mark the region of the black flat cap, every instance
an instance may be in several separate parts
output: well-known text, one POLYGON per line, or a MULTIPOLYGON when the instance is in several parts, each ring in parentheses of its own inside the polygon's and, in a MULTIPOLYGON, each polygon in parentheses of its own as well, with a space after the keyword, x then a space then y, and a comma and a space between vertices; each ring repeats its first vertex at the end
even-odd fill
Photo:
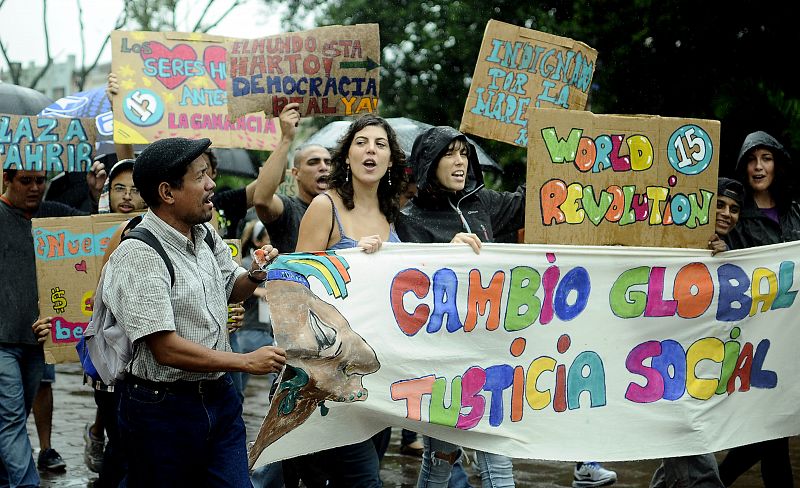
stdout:
POLYGON ((210 139, 204 138, 195 140, 184 138, 167 138, 158 140, 148 145, 136 158, 133 170, 133 178, 135 186, 140 189, 149 185, 161 183, 163 177, 179 169, 184 169, 207 149, 211 144, 210 139))

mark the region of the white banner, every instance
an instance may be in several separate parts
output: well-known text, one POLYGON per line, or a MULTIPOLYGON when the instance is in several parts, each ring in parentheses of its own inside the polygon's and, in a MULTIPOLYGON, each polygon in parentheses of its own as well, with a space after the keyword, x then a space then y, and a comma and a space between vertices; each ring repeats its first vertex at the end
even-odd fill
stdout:
POLYGON ((287 350, 289 364, 251 453, 251 463, 256 465, 363 440, 387 426, 403 427, 472 448, 525 459, 623 461, 704 453, 800 433, 800 365, 795 258, 800 254, 800 242, 718 254, 686 249, 487 244, 477 256, 467 246, 388 244, 372 255, 354 249, 332 253, 283 255, 271 266, 268 296, 277 343, 287 350))

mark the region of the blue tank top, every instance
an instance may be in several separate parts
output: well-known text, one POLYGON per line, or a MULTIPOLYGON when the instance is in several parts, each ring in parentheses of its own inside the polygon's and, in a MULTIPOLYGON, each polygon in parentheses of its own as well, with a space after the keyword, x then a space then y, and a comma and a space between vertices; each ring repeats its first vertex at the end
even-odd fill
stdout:
MULTIPOLYGON (((323 193, 331 202, 333 210, 333 215, 339 230, 340 236, 340 240, 328 248, 328 250, 348 249, 349 248, 357 247, 357 241, 348 236, 345 235, 342 224, 341 224, 336 206, 331 196, 326 193, 323 193)), ((390 232, 387 242, 401 242, 392 224, 390 224, 390 232)))

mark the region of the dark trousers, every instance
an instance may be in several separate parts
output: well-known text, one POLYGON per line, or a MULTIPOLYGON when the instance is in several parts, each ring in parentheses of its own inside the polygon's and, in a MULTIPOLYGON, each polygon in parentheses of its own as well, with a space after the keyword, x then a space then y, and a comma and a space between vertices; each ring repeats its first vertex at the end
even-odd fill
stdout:
POLYGON ((765 488, 793 488, 793 477, 789 453, 788 438, 782 438, 738 447, 731 449, 719 466, 720 476, 725 486, 730 486, 742 474, 748 470, 757 462, 761 461, 761 473, 765 488))
POLYGON ((242 417, 242 405, 228 374, 211 386, 200 389, 185 385, 181 389, 149 384, 140 380, 127 378, 120 387, 120 403, 118 421, 122 450, 128 464, 127 475, 120 486, 138 488, 187 486, 206 487, 251 487, 248 470, 245 426, 242 417))
POLYGON ((387 427, 387 428, 377 433, 371 438, 376 450, 378 457, 379 462, 382 460, 387 450, 390 443, 391 433, 391 427, 387 427))
POLYGON ((103 421, 107 440, 105 445, 102 469, 97 480, 94 485, 95 488, 116 488, 124 477, 125 471, 124 460, 120 454, 120 440, 117 420, 120 396, 118 392, 110 391, 94 390, 94 397, 98 411, 103 421))
POLYGON ((336 488, 382 488, 380 477, 380 464, 375 446, 371 438, 358 443, 330 449, 283 461, 284 480, 287 488, 298 486, 298 480, 302 480, 304 485, 309 488, 327 487, 336 488))

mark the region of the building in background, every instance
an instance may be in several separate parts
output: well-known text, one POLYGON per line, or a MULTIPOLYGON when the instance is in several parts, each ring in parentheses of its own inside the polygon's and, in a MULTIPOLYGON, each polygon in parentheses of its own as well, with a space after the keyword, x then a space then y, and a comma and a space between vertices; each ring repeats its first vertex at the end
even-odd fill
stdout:
MULTIPOLYGON (((78 71, 80 67, 76 65, 76 55, 68 55, 66 61, 60 62, 53 62, 34 88, 54 100, 80 91, 77 85, 78 71)), ((43 67, 30 62, 25 66, 17 62, 12 62, 9 69, 0 69, 0 81, 13 83, 13 78, 10 70, 20 70, 19 85, 29 87, 43 67)), ((107 76, 111 68, 110 63, 97 64, 97 66, 87 75, 83 90, 105 85, 107 76)))

